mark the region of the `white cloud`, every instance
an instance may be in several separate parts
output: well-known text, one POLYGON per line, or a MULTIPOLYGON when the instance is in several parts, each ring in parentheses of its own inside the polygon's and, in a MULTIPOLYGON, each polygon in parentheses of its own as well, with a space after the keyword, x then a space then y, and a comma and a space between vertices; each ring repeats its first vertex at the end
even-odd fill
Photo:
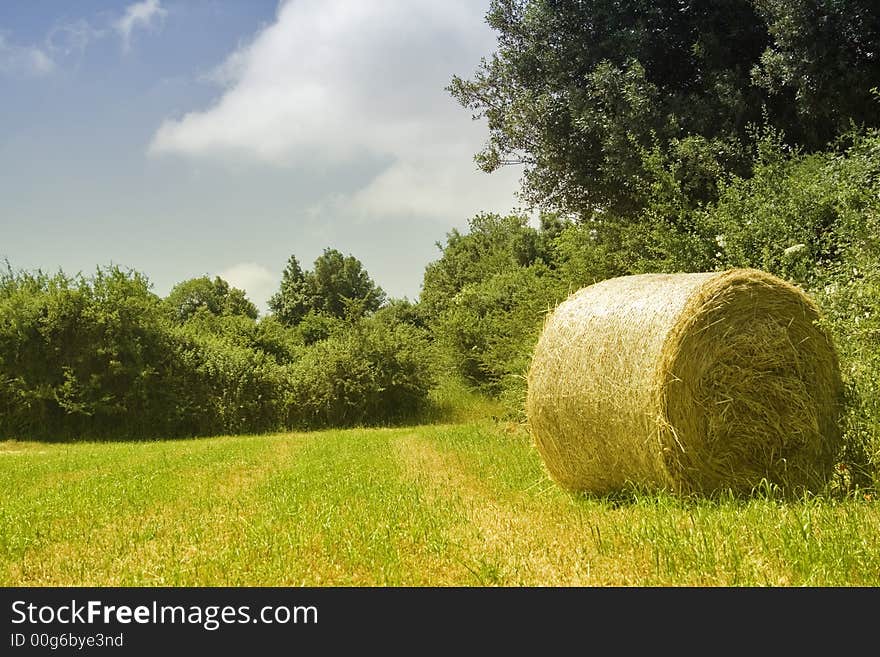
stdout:
POLYGON ((62 21, 53 25, 40 44, 23 46, 11 43, 4 34, 0 32, 0 74, 8 74, 32 77, 48 75, 64 64, 65 59, 81 57, 90 44, 116 32, 122 38, 124 50, 129 51, 133 31, 137 28, 151 29, 165 18, 168 12, 161 5, 159 0, 143 0, 127 7, 123 15, 110 23, 110 28, 96 28, 87 20, 83 18, 62 21))
POLYGON ((275 292, 281 278, 264 266, 251 262, 244 262, 232 266, 217 274, 232 286, 244 290, 249 298, 262 312, 266 311, 268 298, 275 292))
POLYGON ((124 51, 130 50, 132 33, 137 28, 152 29, 156 23, 160 23, 168 13, 166 9, 162 8, 159 0, 145 0, 132 4, 127 7, 123 16, 114 22, 113 26, 122 38, 124 51))
POLYGON ((214 106, 162 122, 149 147, 150 154, 174 154, 196 159, 260 163, 283 167, 325 170, 366 161, 382 167, 362 189, 349 190, 340 203, 348 212, 361 215, 424 215, 460 219, 481 210, 507 211, 512 205, 518 171, 506 170, 489 176, 477 171, 472 157, 486 139, 485 127, 471 120, 470 113, 459 106, 444 89, 454 73, 469 76, 481 59, 495 48, 494 35, 484 23, 485 6, 472 0, 298 0, 281 3, 275 22, 258 33, 253 40, 230 55, 210 77, 224 88, 214 106))
POLYGON ((62 22, 54 25, 48 34, 45 41, 48 49, 55 54, 66 57, 82 55, 90 43, 104 37, 107 32, 94 28, 86 19, 79 19, 62 22))
POLYGON ((0 33, 0 73, 33 77, 45 75, 52 72, 56 66, 53 60, 43 49, 33 46, 20 46, 8 42, 4 36, 0 33))

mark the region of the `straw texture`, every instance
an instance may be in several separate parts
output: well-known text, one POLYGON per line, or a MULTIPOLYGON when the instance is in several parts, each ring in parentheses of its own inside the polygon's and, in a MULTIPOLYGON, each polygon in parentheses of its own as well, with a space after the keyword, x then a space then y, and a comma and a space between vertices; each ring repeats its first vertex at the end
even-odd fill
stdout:
POLYGON ((764 271, 739 269, 723 272, 688 274, 650 274, 615 278, 581 289, 559 305, 547 320, 534 352, 528 378, 526 412, 532 436, 552 478, 568 489, 603 494, 633 484, 685 493, 725 490, 748 492, 765 480, 791 492, 820 487, 830 473, 841 439, 837 422, 842 390, 837 357, 830 339, 818 325, 818 310, 802 291, 764 271))

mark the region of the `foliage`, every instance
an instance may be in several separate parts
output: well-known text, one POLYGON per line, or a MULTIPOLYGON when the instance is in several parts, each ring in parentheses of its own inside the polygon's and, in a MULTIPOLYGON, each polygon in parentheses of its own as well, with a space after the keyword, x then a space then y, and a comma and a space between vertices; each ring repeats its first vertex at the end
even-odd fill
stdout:
POLYGON ((414 418, 426 405, 428 394, 436 379, 431 353, 425 332, 408 324, 382 322, 372 318, 358 320, 349 331, 337 333, 312 345, 292 367, 290 373, 291 388, 287 402, 289 426, 305 428, 392 423, 414 418))
POLYGON ((227 287, 205 278, 185 281, 164 301, 152 293, 145 275, 109 266, 90 277, 7 271, 0 276, 0 436, 52 439, 117 439, 276 431, 291 422, 303 426, 362 423, 388 423, 414 417, 424 406, 436 376, 432 350, 413 303, 399 301, 370 319, 353 315, 346 319, 310 310, 295 328, 286 327, 274 315, 257 322, 251 313, 229 312, 227 287))
POLYGON ((199 330, 198 325, 190 324, 173 330, 173 350, 167 372, 166 385, 172 402, 168 409, 173 433, 189 435, 215 435, 227 433, 248 433, 275 430, 283 426, 285 397, 288 382, 285 369, 270 355, 260 350, 234 344, 220 336, 215 336, 199 330))
POLYGON ((522 388, 532 349, 539 334, 545 314, 566 296, 565 288, 544 264, 530 266, 496 274, 479 283, 466 286, 453 298, 451 306, 442 315, 435 330, 439 342, 451 359, 454 370, 468 382, 494 394, 510 388, 522 388))
POLYGON ((455 76, 448 90, 464 106, 488 121, 489 143, 476 159, 486 172, 511 163, 524 164, 523 195, 529 203, 588 216, 599 208, 629 219, 649 202, 643 191, 654 181, 643 155, 656 146, 667 158, 681 162, 678 174, 693 205, 714 201, 716 171, 748 175, 750 167, 750 126, 768 124, 786 134, 791 143, 814 149, 824 148, 854 121, 877 126, 877 115, 870 103, 870 89, 880 83, 880 20, 871 0, 731 0, 694 3, 677 0, 610 2, 606 0, 493 0, 486 20, 498 35, 498 50, 484 61, 470 80, 455 76))
POLYGON ((566 286, 557 278, 555 240, 572 225, 565 218, 554 214, 542 214, 539 228, 531 227, 528 216, 517 214, 505 216, 481 212, 470 220, 468 234, 454 230, 447 234, 447 244, 437 244, 443 255, 426 268, 419 307, 436 343, 444 370, 488 394, 504 396, 513 415, 520 415, 518 401, 524 391, 524 377, 533 344, 538 335, 544 314, 565 296, 566 286))
POLYGON ((161 422, 167 392, 162 385, 161 365, 168 358, 168 336, 162 329, 160 299, 150 292, 146 278, 140 274, 110 267, 98 270, 92 278, 8 271, 0 283, 0 434, 60 438, 78 435, 87 429, 100 434, 114 432, 124 435, 137 433, 141 423, 161 422))
MULTIPOLYGON (((498 273, 529 266, 548 257, 548 249, 545 241, 537 230, 528 225, 528 217, 521 215, 502 216, 494 213, 479 213, 469 220, 469 231, 463 234, 455 228, 447 234, 446 244, 437 244, 442 253, 441 257, 428 265, 425 272, 420 300, 422 311, 429 321, 438 317, 465 286, 478 283, 498 273)), ((547 219, 544 224, 559 229, 547 219)))
POLYGON ((719 267, 750 266, 770 271, 799 285, 811 292, 825 313, 825 321, 838 346, 849 397, 845 420, 848 437, 845 461, 857 483, 864 483, 880 463, 880 407, 877 402, 880 385, 880 182, 880 133, 849 134, 852 144, 843 154, 827 153, 808 155, 789 152, 770 141, 766 143, 752 179, 735 181, 725 189, 717 206, 706 212, 702 220, 716 236, 719 267))
POLYGON ((256 319, 258 315, 257 309, 241 289, 232 287, 224 280, 218 276, 212 280, 206 276, 182 282, 173 287, 165 301, 174 320, 183 323, 201 309, 218 316, 241 316, 256 319))
POLYGON ((803 145, 809 150, 824 148, 838 136, 849 132, 853 126, 877 126, 876 106, 871 100, 871 91, 880 81, 880 58, 876 52, 880 41, 880 17, 875 0, 755 0, 755 8, 768 27, 770 42, 752 69, 753 84, 764 90, 779 120, 773 124, 784 130, 795 144, 803 145))
POLYGON ((304 346, 309 346, 326 339, 339 332, 345 329, 347 325, 343 320, 321 313, 310 310, 299 322, 294 328, 293 332, 304 346))
POLYGON ((341 319, 364 316, 378 309, 385 300, 385 293, 372 280, 359 260, 352 255, 344 256, 337 250, 328 248, 315 261, 312 271, 303 271, 295 256, 291 256, 283 273, 279 291, 269 299, 269 307, 284 325, 296 326, 311 312, 341 319))
POLYGON ((312 301, 306 277, 296 257, 291 255, 283 272, 279 290, 268 300, 268 305, 278 320, 286 326, 292 326, 298 323, 310 310, 312 301))
POLYGON ((421 304, 413 302, 405 298, 391 299, 380 308, 374 315, 377 321, 382 322, 396 324, 406 324, 423 329, 427 328, 426 320, 423 307, 421 304))
POLYGON ((108 266, 89 277, 7 271, 0 284, 0 435, 59 439, 80 438, 140 438, 158 435, 187 435, 239 431, 259 431, 280 426, 280 404, 284 397, 285 381, 280 363, 293 357, 293 347, 271 333, 272 322, 257 324, 248 314, 215 314, 209 305, 199 305, 182 325, 167 318, 167 305, 150 291, 145 275, 108 266))

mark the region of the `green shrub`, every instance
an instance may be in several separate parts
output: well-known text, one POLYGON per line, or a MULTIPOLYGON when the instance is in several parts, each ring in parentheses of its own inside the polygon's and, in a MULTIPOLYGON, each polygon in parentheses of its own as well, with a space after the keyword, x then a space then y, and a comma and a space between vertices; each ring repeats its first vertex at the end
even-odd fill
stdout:
POLYGON ((425 316, 424 309, 421 304, 412 302, 405 298, 392 298, 385 305, 374 313, 373 317, 376 321, 388 324, 407 324, 422 329, 427 329, 427 320, 425 316))
MULTIPOLYGON (((825 314, 825 322, 834 337, 840 354, 842 373, 847 393, 847 401, 843 422, 846 439, 840 467, 847 484, 863 486, 880 486, 880 262, 879 251, 875 251, 871 261, 853 268, 857 273, 845 284, 832 282, 816 296, 825 314)), ((880 236, 880 221, 877 229, 880 236)))
POLYGON ((621 216, 608 212, 597 212, 565 227, 553 242, 554 259, 561 278, 576 289, 613 277, 645 273, 667 273, 711 270, 717 264, 714 255, 714 232, 702 220, 701 204, 695 201, 695 187, 713 190, 709 196, 714 196, 724 174, 722 168, 711 166, 712 158, 704 152, 713 145, 696 137, 677 142, 673 153, 663 155, 657 148, 640 150, 644 172, 650 174, 639 194, 647 201, 633 216, 621 216), (720 177, 710 183, 704 179, 713 175, 720 177), (695 183, 694 174, 701 180, 695 183))
POLYGON ((183 325, 173 323, 144 275, 109 266, 90 277, 6 272, 0 280, 0 436, 47 439, 121 439, 269 430, 281 427, 286 378, 277 360, 279 353, 291 354, 278 343, 274 354, 258 347, 276 343, 269 339, 271 322, 263 329, 247 316, 217 316, 201 308, 183 325))
POLYGON ((784 152, 772 143, 764 143, 762 156, 751 180, 736 180, 724 188, 718 204, 704 215, 705 224, 717 235, 718 267, 749 266, 767 270, 806 289, 816 300, 824 313, 824 321, 840 351, 842 372, 847 389, 847 403, 844 416, 845 444, 841 467, 849 484, 867 485, 873 477, 876 481, 880 459, 880 272, 880 134, 873 132, 863 135, 851 135, 852 145, 840 154, 831 152, 808 155, 784 152))
POLYGON ((164 371, 166 388, 169 394, 170 426, 165 430, 168 435, 208 435, 224 433, 258 433, 282 428, 284 422, 287 385, 286 371, 272 356, 262 351, 231 343, 223 338, 199 331, 197 326, 189 325, 173 329, 172 351, 164 371))
POLYGON ((437 243, 442 252, 442 257, 426 266, 420 298, 421 313, 431 321, 436 320, 465 286, 477 284, 499 273, 506 272, 529 266, 549 256, 547 246, 538 230, 528 225, 528 217, 523 215, 502 216, 489 213, 481 213, 470 219, 468 233, 463 234, 454 229, 447 234, 447 241, 445 245, 437 243))
POLYGON ((160 302, 142 275, 112 267, 97 271, 92 278, 37 274, 6 272, 0 284, 0 435, 54 439, 115 435, 126 437, 139 435, 164 411, 157 364, 169 350, 162 326, 160 302))
POLYGON ((326 339, 330 337, 334 334, 343 330, 346 325, 344 321, 340 319, 326 314, 313 311, 308 311, 293 329, 293 331, 302 345, 309 346, 326 339))
POLYGON ((287 421, 290 426, 302 428, 387 424, 415 418, 425 406, 429 391, 436 381, 430 347, 425 332, 407 324, 389 324, 369 319, 363 319, 356 322, 348 331, 336 334, 309 347, 298 362, 289 367, 290 391, 287 398, 287 421))
POLYGON ((518 414, 525 391, 525 377, 534 345, 540 333, 545 315, 568 294, 568 289, 543 263, 496 274, 477 284, 465 286, 453 299, 435 327, 435 335, 453 370, 467 382, 493 395, 504 395, 511 410, 518 414))

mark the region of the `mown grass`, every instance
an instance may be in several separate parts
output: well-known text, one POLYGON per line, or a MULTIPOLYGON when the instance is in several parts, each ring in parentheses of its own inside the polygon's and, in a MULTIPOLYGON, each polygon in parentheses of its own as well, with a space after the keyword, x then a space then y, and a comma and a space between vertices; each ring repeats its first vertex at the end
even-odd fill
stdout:
POLYGON ((861 495, 839 500, 812 497, 789 502, 767 494, 745 499, 680 499, 667 495, 633 493, 616 499, 575 496, 563 492, 546 477, 539 458, 520 426, 487 422, 138 443, 45 444, 9 441, 0 444, 0 582, 4 585, 418 585, 755 586, 880 586, 880 503, 861 495))

